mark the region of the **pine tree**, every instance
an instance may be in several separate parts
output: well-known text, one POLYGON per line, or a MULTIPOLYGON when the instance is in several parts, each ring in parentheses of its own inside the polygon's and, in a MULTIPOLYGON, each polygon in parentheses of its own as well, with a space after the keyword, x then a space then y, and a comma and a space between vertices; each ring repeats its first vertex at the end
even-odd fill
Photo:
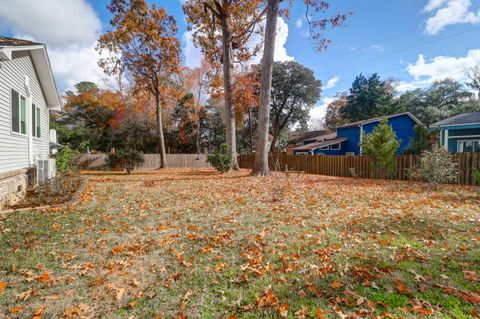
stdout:
POLYGON ((387 118, 383 118, 378 126, 374 128, 373 132, 364 136, 363 143, 362 142, 363 153, 372 159, 378 174, 379 173, 383 178, 387 173, 391 173, 395 168, 395 160, 396 152, 400 145, 400 141, 396 137, 396 135, 392 128, 389 124, 387 118))

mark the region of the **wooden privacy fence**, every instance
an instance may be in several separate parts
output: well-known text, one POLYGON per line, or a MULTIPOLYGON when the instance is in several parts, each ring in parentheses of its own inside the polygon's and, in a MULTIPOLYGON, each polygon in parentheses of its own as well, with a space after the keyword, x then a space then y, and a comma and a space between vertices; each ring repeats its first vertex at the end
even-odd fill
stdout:
MULTIPOLYGON (((382 178, 366 156, 341 156, 319 155, 304 155, 300 156, 283 154, 277 155, 269 155, 269 165, 271 170, 279 170, 283 171, 288 170, 304 171, 304 173, 334 176, 345 177, 376 178, 382 178)), ((458 165, 458 184, 474 185, 478 184, 473 176, 474 170, 480 170, 480 153, 460 153, 453 156, 458 165)), ((417 167, 419 163, 419 157, 414 155, 404 155, 396 157, 396 166, 394 172, 387 177, 393 179, 406 180, 411 179, 409 171, 417 167)), ((255 155, 239 155, 239 164, 241 168, 252 169, 255 158, 255 155)))
MULTIPOLYGON (((204 154, 167 154, 167 167, 172 168, 206 168, 210 167, 210 164, 206 162, 207 156, 204 154)), ((107 155, 102 153, 96 154, 81 154, 75 159, 75 163, 85 170, 100 170, 105 169, 106 159, 107 155)), ((146 171, 156 169, 160 166, 160 158, 159 154, 143 154, 144 162, 136 171, 146 171)))

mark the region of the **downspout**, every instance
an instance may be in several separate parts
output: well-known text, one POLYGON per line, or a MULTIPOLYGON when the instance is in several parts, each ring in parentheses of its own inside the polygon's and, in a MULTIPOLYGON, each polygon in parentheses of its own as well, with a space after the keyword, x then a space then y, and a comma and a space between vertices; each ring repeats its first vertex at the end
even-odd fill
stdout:
POLYGON ((24 80, 25 90, 27 95, 26 116, 26 127, 28 139, 28 160, 29 166, 33 166, 34 164, 33 153, 33 147, 32 124, 34 119, 31 118, 32 114, 32 99, 30 87, 29 82, 29 77, 25 76, 24 80))

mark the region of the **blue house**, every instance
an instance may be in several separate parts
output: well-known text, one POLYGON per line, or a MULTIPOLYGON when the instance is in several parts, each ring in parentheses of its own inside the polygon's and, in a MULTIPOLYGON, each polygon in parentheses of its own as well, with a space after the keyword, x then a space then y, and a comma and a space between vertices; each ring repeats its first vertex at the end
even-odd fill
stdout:
MULTIPOLYGON (((317 142, 296 147, 292 150, 295 155, 362 155, 361 145, 364 135, 371 133, 384 117, 378 117, 372 119, 360 121, 338 127, 335 133, 326 135, 324 139, 317 142)), ((385 116, 401 143, 397 153, 400 154, 407 150, 411 139, 414 135, 414 127, 418 124, 423 125, 418 119, 409 112, 398 114, 385 116)))
POLYGON ((480 112, 476 112, 474 113, 466 113, 457 115, 443 120, 433 124, 430 128, 432 130, 440 130, 440 144, 451 153, 474 152, 480 152, 480 112))

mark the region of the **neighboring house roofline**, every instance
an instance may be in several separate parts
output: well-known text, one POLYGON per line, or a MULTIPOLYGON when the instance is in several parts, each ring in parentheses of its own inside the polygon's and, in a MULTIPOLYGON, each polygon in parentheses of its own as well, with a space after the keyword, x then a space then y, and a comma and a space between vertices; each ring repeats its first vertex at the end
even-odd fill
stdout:
POLYGON ((29 51, 37 73, 39 81, 42 87, 48 108, 55 111, 60 111, 60 97, 59 99, 56 83, 53 74, 47 50, 45 45, 29 41, 10 38, 0 37, 0 62, 3 60, 12 60, 12 53, 16 51, 29 51))
POLYGON ((337 129, 363 126, 364 125, 376 122, 381 121, 381 119, 385 117, 389 119, 405 115, 407 115, 419 125, 423 125, 423 123, 415 117, 412 113, 408 112, 405 112, 401 113, 389 115, 377 117, 370 119, 355 122, 347 124, 337 127, 337 129))
POLYGON ((480 112, 473 112, 471 113, 462 113, 442 120, 435 123, 430 126, 430 128, 438 128, 458 126, 463 126, 480 125, 480 112))
POLYGON ((323 142, 313 143, 293 148, 293 151, 302 151, 315 150, 324 147, 337 144, 348 140, 348 138, 344 137, 343 137, 332 140, 325 141, 323 142))

